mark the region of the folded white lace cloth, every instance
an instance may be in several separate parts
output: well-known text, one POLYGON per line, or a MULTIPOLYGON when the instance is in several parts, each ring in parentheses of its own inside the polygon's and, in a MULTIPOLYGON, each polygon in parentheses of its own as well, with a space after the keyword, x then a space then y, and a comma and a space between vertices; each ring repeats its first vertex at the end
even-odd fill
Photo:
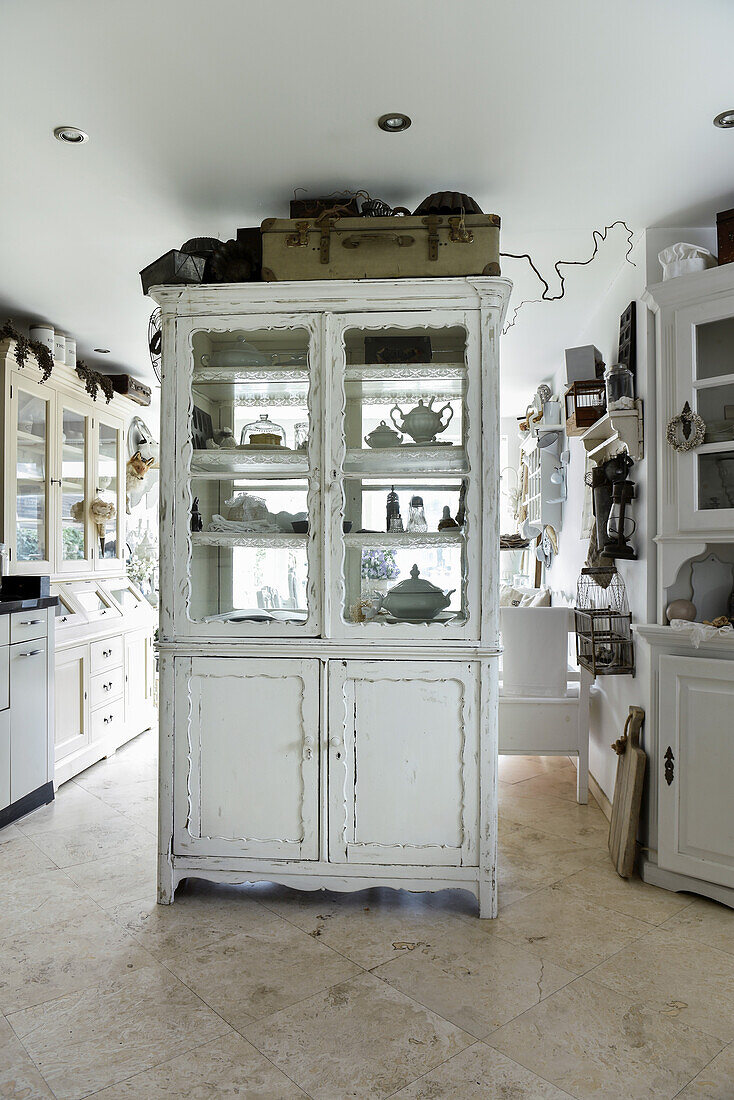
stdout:
POLYGON ((230 520, 219 514, 213 514, 208 529, 212 531, 227 532, 270 532, 279 531, 280 527, 273 518, 267 519, 230 520))
POLYGON ((679 633, 687 633, 694 648, 699 648, 701 644, 716 638, 724 638, 734 635, 734 627, 729 623, 719 628, 703 623, 677 619, 671 619, 670 628, 679 633))

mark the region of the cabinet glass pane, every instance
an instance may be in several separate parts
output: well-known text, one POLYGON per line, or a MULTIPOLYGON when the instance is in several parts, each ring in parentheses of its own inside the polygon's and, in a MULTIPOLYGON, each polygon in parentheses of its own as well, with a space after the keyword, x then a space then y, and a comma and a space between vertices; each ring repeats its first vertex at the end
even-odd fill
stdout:
MULTIPOLYGON (((117 506, 118 488, 118 461, 119 433, 115 427, 100 421, 99 428, 97 478, 97 493, 105 502, 109 502, 117 506)), ((117 527, 118 521, 116 517, 104 521, 104 530, 100 532, 100 545, 102 558, 114 558, 118 557, 117 538, 117 527)))
POLYGON ((61 490, 62 498, 61 519, 62 557, 64 561, 77 561, 86 559, 86 504, 85 500, 86 484, 86 416, 72 409, 62 408, 62 437, 61 490))
POLYGON ((17 402, 17 419, 16 432, 17 446, 16 469, 16 560, 20 562, 44 561, 48 559, 47 546, 47 443, 48 437, 47 402, 19 388, 17 402))
POLYGON ((235 479, 194 477, 190 489, 198 503, 200 522, 195 517, 191 526, 203 529, 191 531, 192 551, 190 617, 196 621, 265 621, 270 618, 297 623, 305 621, 308 611, 307 588, 308 571, 306 550, 308 526, 307 499, 308 482, 304 479, 235 479))
POLYGON ((122 608, 124 612, 129 612, 134 610, 140 605, 141 601, 139 597, 125 580, 105 582, 105 588, 113 598, 122 608))
POLYGON ((695 330, 696 356, 696 379, 703 380, 728 375, 734 375, 734 316, 698 325, 695 330))
POLYGON ((697 454, 698 474, 698 507, 703 510, 734 509, 734 449, 715 453, 697 454))
POLYGON ((310 332, 299 326, 288 328, 194 332, 192 340, 193 364, 190 430, 192 445, 190 491, 192 503, 188 616, 194 622, 265 623, 273 620, 303 626, 311 610, 308 601, 309 560, 308 477, 315 449, 309 421, 310 332))
POLYGON ((696 390, 696 409, 703 418, 706 425, 705 443, 734 441, 734 382, 728 384, 711 386, 696 390))

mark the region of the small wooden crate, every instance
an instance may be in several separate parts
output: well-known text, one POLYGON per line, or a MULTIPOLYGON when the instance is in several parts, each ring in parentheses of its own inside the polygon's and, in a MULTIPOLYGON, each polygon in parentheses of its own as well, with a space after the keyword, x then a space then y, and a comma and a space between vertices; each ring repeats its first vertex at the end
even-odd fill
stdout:
POLYGON ((566 423, 566 436, 576 436, 582 434, 606 413, 606 399, 605 384, 603 380, 594 379, 574 382, 567 389, 565 393, 566 423))

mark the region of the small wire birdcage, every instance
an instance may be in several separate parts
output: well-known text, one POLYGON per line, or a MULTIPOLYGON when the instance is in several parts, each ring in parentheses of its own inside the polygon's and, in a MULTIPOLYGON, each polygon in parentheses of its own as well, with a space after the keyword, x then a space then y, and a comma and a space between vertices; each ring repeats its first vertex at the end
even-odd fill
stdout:
POLYGON ((614 566, 582 569, 577 586, 575 617, 577 658, 579 665, 595 675, 634 675, 634 652, 631 634, 631 619, 624 582, 614 566))

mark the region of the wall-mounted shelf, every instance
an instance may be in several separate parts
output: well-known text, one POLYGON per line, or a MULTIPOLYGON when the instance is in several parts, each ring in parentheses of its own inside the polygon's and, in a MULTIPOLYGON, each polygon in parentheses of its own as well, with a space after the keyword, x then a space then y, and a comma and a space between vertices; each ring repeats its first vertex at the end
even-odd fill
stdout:
POLYGON ((611 456, 620 444, 624 445, 631 458, 639 462, 644 456, 643 401, 637 398, 634 409, 607 412, 580 436, 586 451, 593 460, 598 463, 611 456))

